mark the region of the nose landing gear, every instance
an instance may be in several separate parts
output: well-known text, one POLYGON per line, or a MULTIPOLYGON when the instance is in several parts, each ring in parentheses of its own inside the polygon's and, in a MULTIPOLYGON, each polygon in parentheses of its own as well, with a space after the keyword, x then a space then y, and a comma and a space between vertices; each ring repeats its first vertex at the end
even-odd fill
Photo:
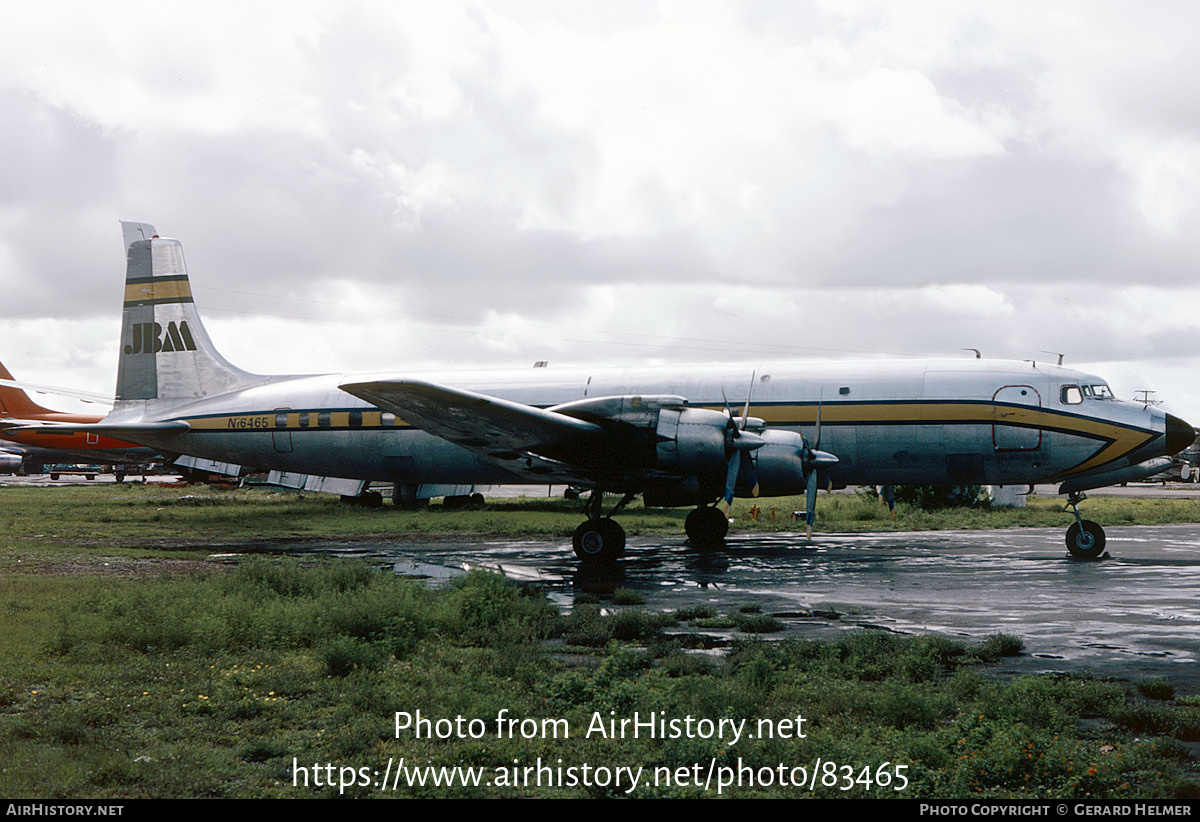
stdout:
POLYGON ((1077 504, 1087 498, 1083 492, 1072 492, 1067 499, 1067 505, 1074 513, 1076 521, 1068 530, 1066 536, 1067 548, 1071 556, 1084 559, 1096 559, 1103 555, 1105 548, 1106 540, 1103 528, 1093 521, 1083 519, 1077 504))

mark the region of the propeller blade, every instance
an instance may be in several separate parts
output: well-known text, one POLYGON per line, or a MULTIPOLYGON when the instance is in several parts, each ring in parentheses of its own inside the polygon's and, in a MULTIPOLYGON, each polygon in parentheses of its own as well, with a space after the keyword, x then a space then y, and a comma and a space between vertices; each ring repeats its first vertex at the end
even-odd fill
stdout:
POLYGON ((759 496, 760 489, 756 466, 750 450, 742 451, 742 457, 739 476, 745 486, 749 488, 751 497, 755 497, 759 496))
POLYGON ((751 452, 764 446, 766 442, 762 437, 751 432, 740 432, 732 431, 733 438, 729 442, 729 454, 723 506, 726 514, 730 511, 733 498, 737 489, 739 478, 750 488, 751 495, 757 497, 759 492, 757 473, 751 452))
POLYGON ((732 501, 734 496, 740 465, 742 452, 734 451, 729 457, 723 504, 724 513, 728 516, 731 509, 732 501))
POLYGON ((745 431, 749 416, 749 411, 751 399, 755 378, 757 374, 757 369, 752 374, 745 401, 740 428, 745 431))
POLYGON ((820 469, 829 467, 838 463, 839 459, 833 454, 819 450, 821 438, 821 426, 823 407, 823 402, 819 400, 818 404, 814 430, 814 439, 811 444, 805 438, 802 458, 806 484, 806 537, 811 539, 812 527, 814 522, 820 469))
POLYGON ((812 527, 815 517, 815 508, 816 504, 818 487, 817 482, 817 472, 815 467, 809 471, 806 483, 806 510, 805 514, 806 526, 806 537, 811 539, 812 531, 812 527))

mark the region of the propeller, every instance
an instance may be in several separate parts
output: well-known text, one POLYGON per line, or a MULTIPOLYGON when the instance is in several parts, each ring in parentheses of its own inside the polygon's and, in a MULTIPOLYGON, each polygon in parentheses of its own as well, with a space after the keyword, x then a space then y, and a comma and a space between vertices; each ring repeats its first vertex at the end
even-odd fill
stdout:
POLYGON ((839 459, 833 454, 819 450, 821 433, 822 402, 819 402, 815 424, 814 441, 811 445, 807 437, 803 439, 804 445, 801 457, 806 481, 806 538, 811 538, 817 497, 819 473, 838 463, 839 459))
POLYGON ((740 424, 737 423, 723 387, 722 394, 729 420, 726 429, 726 450, 729 455, 723 504, 724 515, 728 516, 738 483, 739 477, 750 487, 752 496, 758 496, 759 484, 751 452, 766 444, 765 439, 746 429, 750 420, 749 411, 754 381, 757 371, 752 374, 741 416, 740 424))

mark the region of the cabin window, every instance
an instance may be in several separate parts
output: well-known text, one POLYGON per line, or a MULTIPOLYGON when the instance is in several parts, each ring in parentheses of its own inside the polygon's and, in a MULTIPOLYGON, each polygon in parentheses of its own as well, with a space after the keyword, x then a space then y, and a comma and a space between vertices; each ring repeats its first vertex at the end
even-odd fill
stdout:
POLYGON ((1082 403, 1083 399, 1083 394, 1079 386, 1073 385, 1062 386, 1061 393, 1061 403, 1070 405, 1082 403))
POLYGON ((381 425, 386 426, 394 426, 396 422, 396 415, 390 412, 381 412, 381 425))
POLYGON ((275 415, 275 427, 279 429, 283 429, 287 428, 288 420, 288 415, 286 411, 277 411, 275 415))
POLYGON ((309 412, 300 412, 299 417, 299 428, 308 428, 310 424, 310 419, 309 412))
POLYGON ((321 428, 330 428, 332 424, 332 419, 331 412, 327 411, 322 411, 318 413, 318 426, 321 428))
POLYGON ((363 412, 360 410, 351 410, 348 414, 348 423, 351 428, 361 428, 363 424, 363 412))

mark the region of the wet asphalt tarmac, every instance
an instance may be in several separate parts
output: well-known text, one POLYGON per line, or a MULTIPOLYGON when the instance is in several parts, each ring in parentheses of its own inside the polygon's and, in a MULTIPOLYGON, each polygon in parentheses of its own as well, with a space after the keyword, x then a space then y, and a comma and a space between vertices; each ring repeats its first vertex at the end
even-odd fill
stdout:
MULTIPOLYGON (((870 626, 906 634, 934 632, 972 642, 998 632, 1022 637, 1026 654, 1009 664, 1015 670, 1081 670, 1126 677, 1166 675, 1200 682, 1200 525, 1114 527, 1108 530, 1108 556, 1094 562, 1068 558, 1061 529, 1022 529, 884 534, 824 534, 807 543, 802 535, 731 536, 724 550, 700 553, 682 538, 631 538, 625 557, 612 569, 585 568, 575 559, 568 541, 406 541, 394 544, 307 542, 301 550, 361 557, 392 566, 396 572, 439 581, 478 567, 499 571, 518 581, 535 582, 566 610, 583 591, 605 596, 618 587, 635 592, 646 601, 640 607, 662 611, 703 604, 722 614, 750 605, 783 621, 785 631, 768 636, 835 636, 841 630, 870 626)), ((715 631, 717 640, 745 635, 715 631)))
MULTIPOLYGON (((1015 672, 1066 670, 1132 678, 1167 675, 1187 692, 1200 694, 1200 524, 1107 528, 1107 556, 1094 562, 1067 558, 1064 528, 871 534, 816 534, 810 543, 797 534, 731 535, 724 550, 703 552, 690 548, 684 537, 630 538, 626 555, 614 568, 592 569, 579 565, 567 540, 405 540, 378 544, 315 539, 290 544, 293 552, 361 557, 404 574, 439 582, 478 567, 500 572, 517 581, 535 583, 566 611, 582 592, 608 597, 616 587, 634 591, 645 601, 640 607, 664 612, 702 604, 724 614, 750 605, 781 620, 785 630, 766 637, 801 636, 828 638, 845 630, 867 626, 908 634, 934 632, 972 642, 997 632, 1021 637, 1026 653, 1001 665, 1015 672)), ((1200 496, 1200 484, 1101 489, 1090 494, 1186 497, 1200 496)), ((730 631, 706 631, 717 643, 745 635, 730 631)), ((4 478, 8 481, 52 483, 46 478, 4 478)))

